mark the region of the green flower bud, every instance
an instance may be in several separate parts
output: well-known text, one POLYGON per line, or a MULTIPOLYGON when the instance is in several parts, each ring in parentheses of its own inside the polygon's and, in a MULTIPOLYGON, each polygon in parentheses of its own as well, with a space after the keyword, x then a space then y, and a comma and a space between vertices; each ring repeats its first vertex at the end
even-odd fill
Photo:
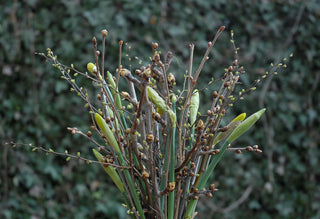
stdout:
POLYGON ((220 132, 215 138, 213 142, 213 146, 220 142, 222 140, 235 130, 238 125, 245 119, 246 115, 246 113, 243 113, 239 115, 231 121, 228 125, 229 129, 225 132, 220 132))
POLYGON ((95 113, 95 120, 102 133, 103 133, 109 143, 114 149, 117 154, 121 153, 120 152, 119 146, 115 138, 113 133, 103 118, 97 113, 95 113))
POLYGON ((266 109, 264 108, 253 114, 242 122, 240 125, 238 125, 230 135, 227 140, 230 143, 237 139, 239 137, 252 127, 259 119, 265 111, 266 109))
POLYGON ((111 91, 112 95, 114 96, 116 101, 115 100, 115 104, 119 110, 120 109, 122 108, 121 98, 119 93, 115 91, 116 87, 116 84, 111 73, 108 70, 107 72, 107 76, 108 82, 112 88, 111 91))
POLYGON ((148 86, 147 87, 147 94, 150 101, 157 106, 160 110, 169 114, 172 124, 173 127, 177 126, 176 125, 176 115, 165 102, 161 96, 152 88, 148 86))
POLYGON ((196 88, 195 90, 191 97, 190 108, 189 106, 190 110, 190 122, 192 125, 195 121, 196 120, 199 107, 200 98, 199 96, 199 92, 196 88))
MULTIPOLYGON (((123 184, 115 168, 111 166, 104 166, 102 163, 101 165, 107 173, 111 178, 112 180, 122 193, 124 192, 124 189, 123 184)), ((103 162, 103 155, 98 152, 97 150, 93 149, 93 152, 95 156, 98 160, 99 162, 103 162)))

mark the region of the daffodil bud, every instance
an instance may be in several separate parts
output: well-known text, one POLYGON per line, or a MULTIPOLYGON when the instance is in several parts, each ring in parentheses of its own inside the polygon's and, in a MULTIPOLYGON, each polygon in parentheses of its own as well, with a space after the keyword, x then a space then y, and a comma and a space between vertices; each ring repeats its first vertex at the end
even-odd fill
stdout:
POLYGON ((115 104, 119 110, 120 108, 121 110, 122 106, 120 95, 117 91, 116 93, 116 84, 111 73, 108 70, 107 72, 107 76, 108 82, 112 88, 111 91, 112 95, 115 96, 115 104))
POLYGON ((190 122, 192 125, 195 121, 196 120, 199 107, 200 98, 199 96, 199 92, 196 88, 195 90, 191 97, 190 108, 189 106, 190 110, 190 122))
POLYGON ((121 153, 120 152, 119 146, 115 138, 113 133, 103 118, 97 113, 95 113, 95 120, 99 128, 106 138, 109 143, 114 149, 117 154, 121 153))
MULTIPOLYGON (((111 166, 104 166, 102 163, 101 165, 107 173, 111 178, 112 180, 118 188, 123 194, 124 190, 123 184, 115 168, 111 166)), ((103 158, 104 158, 102 154, 100 154, 97 150, 93 149, 93 152, 95 156, 98 160, 99 162, 103 162, 103 158)))
POLYGON ((238 125, 230 135, 227 140, 230 143, 237 139, 239 137, 243 134, 255 124, 259 119, 265 111, 266 109, 264 108, 253 114, 242 122, 240 125, 238 125))
POLYGON ((246 115, 246 113, 243 113, 239 115, 231 121, 228 125, 229 128, 228 129, 226 132, 220 132, 215 138, 213 142, 213 146, 220 142, 222 140, 235 130, 235 129, 241 122, 242 121, 245 119, 246 115))
POLYGON ((165 102, 163 98, 161 97, 160 96, 154 89, 149 86, 147 86, 147 94, 150 101, 157 106, 160 110, 169 114, 172 124, 173 127, 177 126, 176 125, 176 115, 165 102))

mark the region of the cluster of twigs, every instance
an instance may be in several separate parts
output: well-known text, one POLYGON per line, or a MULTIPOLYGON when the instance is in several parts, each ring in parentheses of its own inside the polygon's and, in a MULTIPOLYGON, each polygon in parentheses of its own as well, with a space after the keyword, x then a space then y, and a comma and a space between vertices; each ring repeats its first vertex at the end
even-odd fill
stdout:
POLYGON ((245 150, 261 153, 257 145, 251 146, 232 148, 231 143, 253 125, 263 113, 264 108, 246 119, 244 113, 239 115, 226 126, 220 125, 228 109, 245 95, 251 92, 261 80, 276 73, 278 69, 286 66, 281 63, 275 65, 272 72, 265 74, 258 79, 246 90, 242 90, 234 96, 234 91, 241 75, 245 73, 244 68, 239 64, 236 47, 231 33, 231 42, 234 47, 235 58, 222 77, 209 83, 221 83, 220 89, 212 92, 212 103, 205 115, 201 115, 198 111, 200 103, 199 91, 195 89, 202 69, 217 39, 225 28, 221 26, 213 40, 208 43, 208 47, 198 68, 195 72, 192 66, 194 45, 190 45, 190 63, 181 92, 175 92, 175 76, 168 71, 173 55, 168 51, 163 61, 156 42, 152 44, 153 55, 150 63, 132 72, 121 65, 121 58, 123 42, 119 42, 119 65, 114 76, 109 72, 105 72, 105 40, 108 32, 102 29, 102 53, 98 50, 97 41, 94 36, 93 41, 95 63, 88 63, 88 72, 78 71, 73 65, 67 66, 60 63, 52 51, 48 49, 47 54, 40 54, 53 64, 62 73, 61 77, 69 82, 72 91, 76 92, 86 103, 92 119, 91 131, 84 133, 76 128, 67 128, 73 134, 79 134, 87 138, 96 146, 93 152, 98 161, 93 161, 77 155, 71 155, 67 152, 59 153, 52 150, 30 145, 35 150, 40 150, 49 153, 67 156, 67 161, 71 158, 82 159, 89 163, 95 162, 101 164, 125 198, 127 211, 132 217, 141 218, 193 218, 196 214, 195 210, 198 198, 202 195, 210 197, 218 190, 214 184, 207 185, 210 176, 225 151, 230 150, 240 153, 245 150), (76 75, 81 75, 93 81, 97 86, 97 101, 90 98, 86 90, 76 84, 76 75), (125 80, 128 84, 127 89, 119 90, 119 80, 125 80), (100 138, 95 135, 91 132, 96 132, 100 138), (225 142, 220 146, 220 140, 225 142))

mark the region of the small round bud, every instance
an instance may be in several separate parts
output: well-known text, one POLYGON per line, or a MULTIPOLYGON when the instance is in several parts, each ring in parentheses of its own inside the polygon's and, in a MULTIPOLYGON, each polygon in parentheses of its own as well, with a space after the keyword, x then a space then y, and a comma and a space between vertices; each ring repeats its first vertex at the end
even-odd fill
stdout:
POLYGON ((169 193, 170 192, 172 192, 175 188, 175 182, 170 182, 168 186, 169 193))
POLYGON ((236 58, 233 62, 233 66, 237 66, 238 64, 238 60, 236 58))
POLYGON ((152 43, 152 47, 155 51, 158 47, 158 43, 152 43))
POLYGON ((248 151, 253 151, 253 148, 251 146, 247 146, 246 149, 248 151))
POLYGON ((160 60, 160 55, 159 54, 155 54, 153 58, 155 62, 159 62, 160 60))
POLYGON ((92 132, 90 131, 88 131, 87 134, 88 137, 91 137, 92 136, 92 132))
POLYGON ((154 137, 152 133, 150 133, 149 135, 148 133, 146 140, 148 144, 152 143, 154 141, 154 137))
POLYGON ((106 117, 105 121, 108 123, 111 121, 111 117, 106 117))
POLYGON ((242 153, 240 149, 239 149, 235 151, 237 154, 241 154, 242 153))
POLYGON ((192 192, 198 194, 196 193, 200 193, 199 192, 198 188, 194 188, 193 186, 192 191, 192 192))
POLYGON ((106 37, 108 35, 108 31, 105 29, 104 29, 101 31, 102 37, 106 37))
POLYGON ((149 178, 149 173, 147 171, 143 171, 142 173, 142 177, 145 179, 149 178))
POLYGON ((96 37, 93 37, 92 41, 94 45, 95 44, 97 43, 96 37))
POLYGON ((226 87, 230 86, 230 82, 229 81, 224 83, 224 87, 226 87))

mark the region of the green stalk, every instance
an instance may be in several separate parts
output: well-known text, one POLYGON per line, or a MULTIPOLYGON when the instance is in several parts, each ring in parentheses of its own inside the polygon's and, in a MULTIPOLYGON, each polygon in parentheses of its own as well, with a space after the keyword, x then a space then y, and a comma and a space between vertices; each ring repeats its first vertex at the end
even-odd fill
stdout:
MULTIPOLYGON (((176 141, 175 137, 176 127, 173 123, 172 125, 172 141, 170 151, 170 162, 169 171, 170 169, 169 176, 169 182, 175 182, 175 146, 176 148, 175 139, 176 141)), ((173 191, 169 193, 168 202, 168 218, 172 219, 174 218, 175 202, 175 192, 173 189, 173 191)), ((172 107, 174 114, 176 113, 176 104, 177 103, 173 102, 172 107)))

